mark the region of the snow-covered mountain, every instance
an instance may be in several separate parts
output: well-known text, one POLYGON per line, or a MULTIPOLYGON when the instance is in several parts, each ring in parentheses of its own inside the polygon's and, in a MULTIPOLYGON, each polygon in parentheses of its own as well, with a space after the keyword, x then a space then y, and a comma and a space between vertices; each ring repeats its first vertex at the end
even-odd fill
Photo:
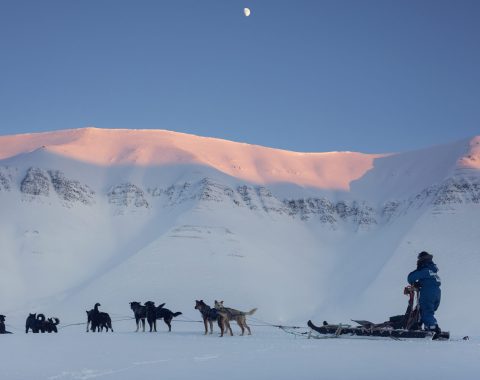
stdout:
POLYGON ((480 331, 472 317, 479 308, 474 304, 480 283, 480 136, 419 151, 396 154, 365 154, 348 152, 298 153, 160 130, 110 130, 89 128, 74 130, 0 137, 0 311, 22 318, 26 311, 51 311, 72 320, 84 319, 84 310, 99 300, 106 310, 129 315, 128 301, 153 299, 195 318, 194 299, 225 299, 225 303, 241 308, 259 307, 258 318, 271 321, 303 321, 309 318, 343 320, 353 317, 378 321, 404 311, 406 300, 402 293, 407 273, 414 268, 418 251, 426 250, 434 254, 443 282, 443 301, 438 314, 442 327, 458 331, 480 331))

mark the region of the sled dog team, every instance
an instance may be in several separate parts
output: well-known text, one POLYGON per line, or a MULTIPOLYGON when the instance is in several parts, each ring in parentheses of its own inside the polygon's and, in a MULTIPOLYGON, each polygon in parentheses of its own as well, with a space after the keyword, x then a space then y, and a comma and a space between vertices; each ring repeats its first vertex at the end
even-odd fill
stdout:
MULTIPOLYGON (((205 329, 205 335, 208 334, 208 324, 210 327, 210 334, 213 334, 213 322, 217 322, 221 333, 221 338, 227 330, 233 337, 233 332, 230 325, 230 321, 236 321, 241 329, 241 335, 243 336, 246 329, 251 336, 251 330, 246 321, 246 316, 254 314, 257 308, 255 308, 247 312, 225 307, 222 301, 215 300, 213 308, 209 306, 202 300, 196 300, 195 308, 201 313, 205 329)), ((156 319, 163 319, 171 332, 171 322, 173 318, 183 314, 180 312, 174 312, 164 307, 165 303, 157 306, 151 301, 145 302, 145 305, 141 305, 141 303, 136 301, 131 301, 130 307, 134 314, 136 325, 136 333, 142 327, 143 332, 145 332, 145 320, 147 320, 150 328, 150 332, 156 331, 156 319)))
MULTIPOLYGON (((246 316, 254 314, 258 308, 253 309, 248 312, 244 312, 236 309, 225 307, 222 301, 215 300, 213 308, 209 306, 202 300, 196 300, 195 307, 201 314, 204 323, 205 331, 205 335, 208 334, 208 324, 210 327, 210 334, 213 334, 213 322, 217 322, 220 329, 220 336, 223 337, 224 333, 229 332, 232 337, 234 335, 229 321, 235 321, 241 329, 241 336, 245 334, 246 329, 251 336, 251 330, 246 321, 246 316)), ((183 312, 174 312, 164 307, 165 302, 158 306, 152 301, 147 301, 143 306, 140 302, 132 301, 130 307, 134 314, 136 325, 136 332, 138 332, 141 325, 144 333, 146 319, 150 328, 150 332, 157 331, 156 326, 156 321, 161 318, 168 327, 168 331, 171 332, 171 323, 174 317, 180 316, 183 312)), ((109 314, 99 310, 101 303, 96 303, 93 309, 86 311, 87 319, 86 332, 90 331, 94 332, 111 331, 113 332, 112 321, 109 314)), ((57 318, 50 318, 46 319, 44 314, 29 314, 26 321, 25 332, 42 333, 58 332, 57 326, 61 321, 57 318)), ((4 334, 11 333, 5 330, 5 316, 0 315, 0 334, 4 334)))
MULTIPOLYGON (((442 332, 435 317, 435 313, 440 305, 441 295, 441 281, 438 275, 438 268, 433 261, 433 255, 423 250, 417 257, 417 268, 408 275, 407 280, 410 285, 407 292, 410 296, 409 307, 406 314, 414 319, 399 327, 415 331, 422 331, 422 324, 426 332, 433 333, 434 339, 442 337, 442 332), (413 301, 415 290, 419 292, 418 305, 413 310, 413 301)), ((223 301, 215 301, 213 309, 202 300, 196 300, 195 308, 201 313, 205 329, 205 334, 208 334, 208 326, 210 326, 210 333, 213 333, 213 322, 217 322, 220 329, 220 337, 229 331, 231 336, 233 334, 230 324, 232 320, 236 321, 241 330, 243 336, 246 329, 251 336, 251 331, 246 322, 246 316, 254 314, 257 309, 253 309, 248 312, 244 312, 223 306, 223 301)), ((141 323, 145 332, 145 318, 149 324, 151 332, 156 330, 156 319, 163 319, 171 332, 171 320, 183 313, 174 311, 164 308, 164 303, 156 307, 153 301, 148 301, 142 306, 140 302, 134 301, 129 303, 135 318, 138 333, 141 323)), ((43 332, 57 332, 57 326, 60 322, 58 318, 45 318, 44 314, 30 314, 26 321, 26 334, 31 329, 34 333, 43 332)), ((93 309, 87 312, 87 330, 100 332, 104 329, 113 331, 111 318, 107 313, 98 311, 100 304, 96 303, 93 309)), ((7 334, 4 315, 0 315, 0 334, 7 334)), ((396 316, 387 323, 393 324, 404 320, 406 316, 396 316)), ((322 328, 316 328, 309 320, 309 326, 313 329, 322 332, 322 328)), ((376 326, 370 322, 366 321, 355 321, 360 324, 367 322, 369 326, 376 326)))

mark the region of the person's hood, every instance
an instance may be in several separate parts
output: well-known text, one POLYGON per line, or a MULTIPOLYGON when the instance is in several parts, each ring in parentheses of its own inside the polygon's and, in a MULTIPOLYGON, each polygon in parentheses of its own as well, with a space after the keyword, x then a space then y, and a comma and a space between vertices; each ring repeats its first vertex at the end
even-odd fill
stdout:
POLYGON ((438 272, 438 268, 434 262, 432 261, 431 261, 422 265, 422 268, 426 268, 436 273, 438 272))

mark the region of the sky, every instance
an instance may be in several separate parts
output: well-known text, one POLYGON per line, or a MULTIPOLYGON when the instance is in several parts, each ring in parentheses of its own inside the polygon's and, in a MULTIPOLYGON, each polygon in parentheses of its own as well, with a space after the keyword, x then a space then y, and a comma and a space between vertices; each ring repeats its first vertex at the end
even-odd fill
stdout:
POLYGON ((0 135, 96 126, 103 128, 164 129, 303 152, 338 151, 346 150, 373 153, 405 151, 445 143, 480 134, 480 1, 474 0, 243 0, 41 0, 0 0, 0 135), (244 17, 243 7, 251 8, 251 17, 244 17))

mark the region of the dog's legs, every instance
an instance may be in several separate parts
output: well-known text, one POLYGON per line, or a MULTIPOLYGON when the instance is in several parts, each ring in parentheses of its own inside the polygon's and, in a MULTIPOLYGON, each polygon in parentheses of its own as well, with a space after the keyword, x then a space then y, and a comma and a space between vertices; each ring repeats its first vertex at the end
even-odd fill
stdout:
POLYGON ((169 329, 169 332, 171 332, 171 324, 172 318, 164 318, 165 325, 166 323, 169 329))
POLYGON ((209 320, 210 330, 210 334, 213 334, 213 321, 211 320, 209 320))
POLYGON ((205 319, 203 320, 204 324, 205 331, 204 335, 207 335, 208 333, 208 323, 207 319, 205 319))
POLYGON ((237 320, 237 323, 241 329, 241 336, 243 336, 245 331, 245 329, 241 321, 237 320))
POLYGON ((230 334, 230 336, 233 336, 233 332, 231 328, 231 326, 227 318, 225 322, 225 323, 228 330, 229 330, 230 334))
POLYGON ((248 335, 252 335, 251 332, 250 328, 247 324, 245 320, 245 327, 246 327, 248 331, 248 335))
POLYGON ((136 318, 136 325, 137 327, 135 332, 138 332, 139 328, 140 320, 139 318, 136 318))
POLYGON ((145 319, 141 319, 141 320, 143 327, 143 332, 145 332, 145 319))
POLYGON ((223 337, 225 329, 225 321, 220 318, 218 318, 218 325, 220 329, 221 335, 220 333, 220 337, 223 337))

